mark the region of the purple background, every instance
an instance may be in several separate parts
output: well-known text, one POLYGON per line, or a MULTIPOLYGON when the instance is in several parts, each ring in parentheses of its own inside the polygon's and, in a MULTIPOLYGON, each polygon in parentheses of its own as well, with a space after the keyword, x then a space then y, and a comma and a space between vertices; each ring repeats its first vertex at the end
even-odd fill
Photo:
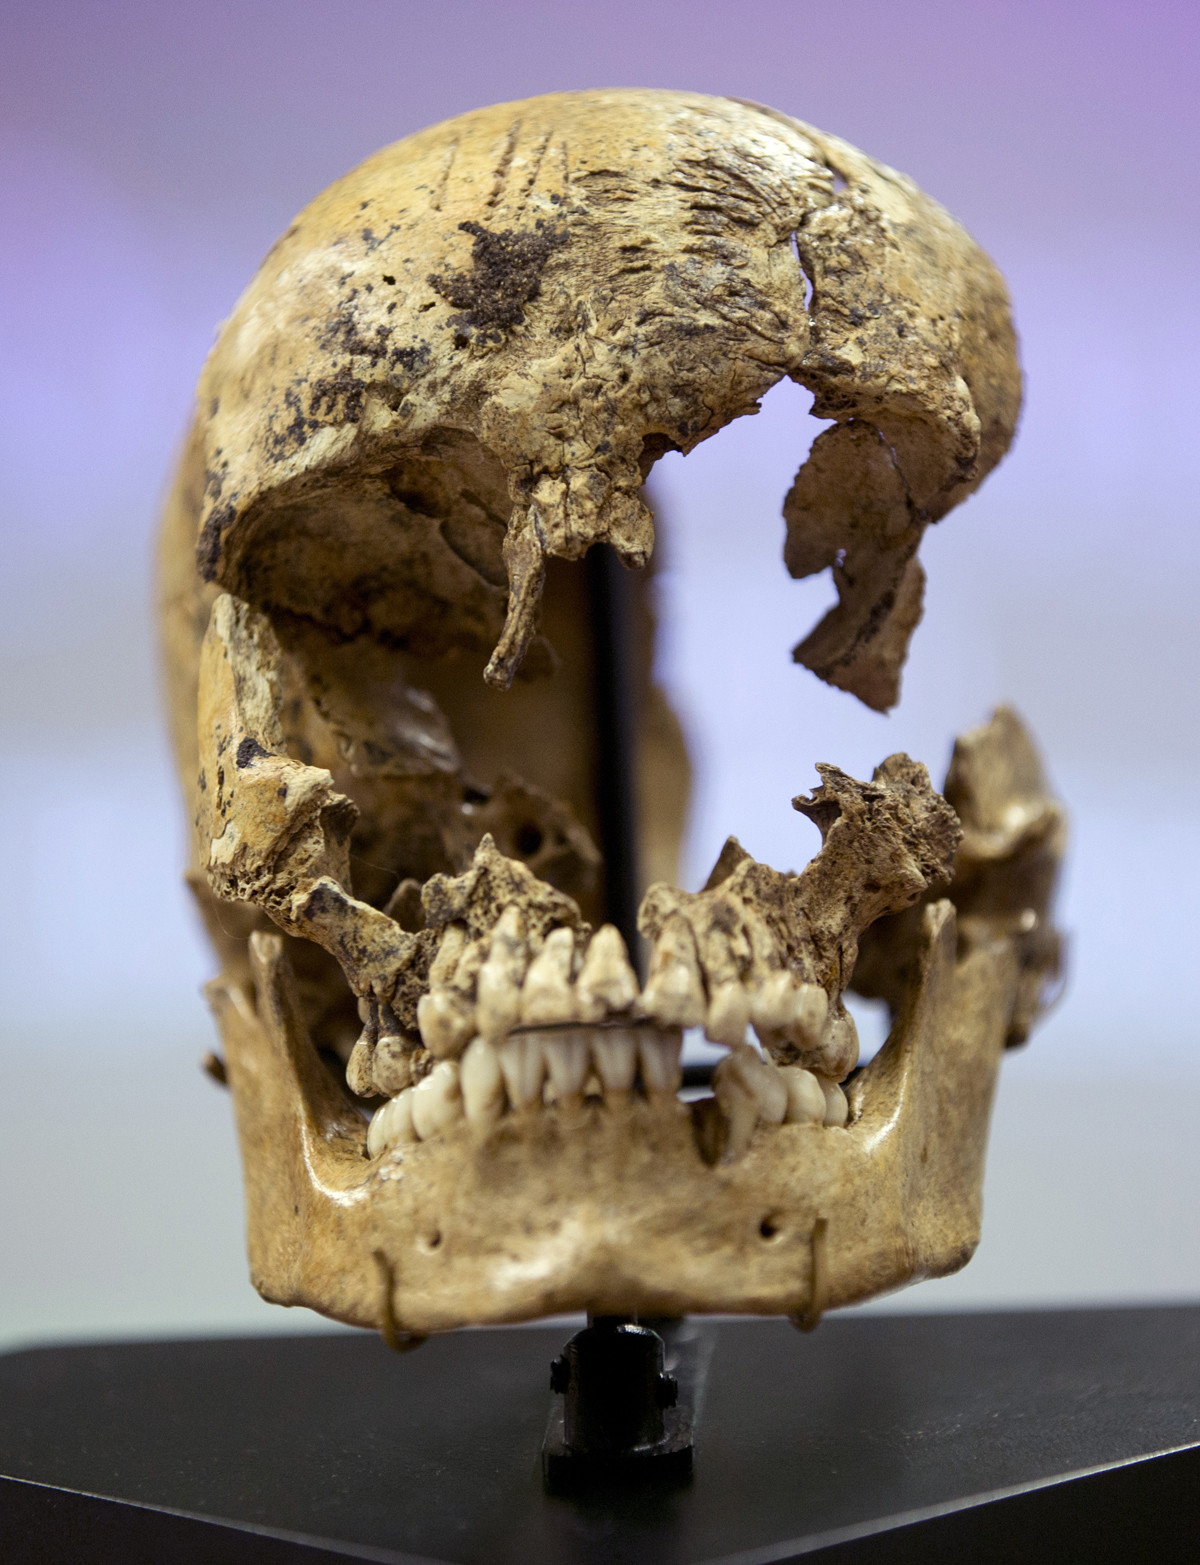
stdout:
POLYGON ((1076 821, 1065 913, 1075 944, 1071 992, 1027 1053, 1006 1063, 992 1154, 984 1248, 963 1276, 904 1297, 906 1306, 1195 1294, 1200 1287, 1194 1123, 1200 1114, 1197 707, 1200 541, 1196 513, 1199 11, 1187 3, 630 4, 136 3, 8 3, 0 15, 0 502, 5 588, 0 636, 0 790, 8 888, 0 918, 0 1092, 36 1106, 0 1143, 0 1234, 14 1263, 0 1271, 0 1333, 298 1325, 251 1298, 238 1251, 237 1174, 226 1105, 193 1069, 211 1034, 196 989, 211 969, 177 883, 183 831, 160 730, 149 611, 154 513, 212 334, 279 230, 324 185, 385 142, 482 103, 563 88, 620 85, 678 87, 749 97, 811 120, 909 173, 968 225, 1010 279, 1029 384, 1016 450, 976 497, 928 537, 929 597, 898 713, 879 719, 789 664, 788 650, 830 597, 827 583, 790 583, 781 568, 779 504, 813 431, 804 394, 789 386, 688 459, 668 458, 654 475, 664 551, 662 674, 686 719, 698 769, 685 884, 696 883, 729 830, 782 868, 803 862, 816 840, 787 806, 823 758, 857 771, 904 747, 942 773, 952 735, 1011 698, 1034 724, 1076 821), (140 1103, 138 1136, 121 1131, 131 1099, 140 1103))

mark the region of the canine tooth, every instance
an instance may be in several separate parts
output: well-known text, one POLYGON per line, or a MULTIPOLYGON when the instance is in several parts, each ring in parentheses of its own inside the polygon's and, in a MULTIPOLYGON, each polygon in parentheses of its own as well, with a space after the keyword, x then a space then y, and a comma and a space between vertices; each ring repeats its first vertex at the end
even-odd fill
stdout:
POLYGON ((375 1112, 368 1128, 367 1147, 370 1157, 377 1157, 394 1146, 413 1143, 418 1140, 413 1121, 413 1109, 414 1089, 408 1088, 375 1112))
POLYGON ((479 1034, 497 1043, 518 1023, 520 1015, 520 992, 528 957, 523 915, 517 906, 511 904, 503 912, 493 931, 489 954, 479 971, 477 987, 477 1023, 479 1034))
POLYGON ((705 1000, 692 930, 684 917, 676 912, 665 920, 652 952, 649 977, 638 1007, 640 1014, 664 1027, 684 1028, 701 1025, 705 1019, 705 1000))
POLYGON ((524 1109, 540 1100, 547 1067, 541 1039, 537 1034, 513 1034, 506 1037, 495 1046, 510 1101, 515 1109, 524 1109))
POLYGON ((430 967, 429 982, 431 990, 448 984, 453 978, 460 959, 468 943, 468 932, 466 926, 459 922, 452 922, 446 926, 437 952, 430 967))
POLYGON ((592 938, 583 961, 576 988, 580 1020, 598 1023, 608 1015, 629 1011, 638 996, 637 978, 629 961, 624 939, 614 925, 607 924, 600 927, 592 938))
POLYGON ((784 1120, 788 1104, 787 1084, 778 1067, 762 1059, 752 1047, 743 1044, 719 1063, 713 1077, 714 1096, 728 1123, 728 1135, 723 1161, 732 1161, 742 1156, 747 1149, 758 1121, 778 1124, 784 1120))
POLYGON ((429 993, 420 997, 417 1008, 417 1021, 423 1043, 436 1058, 453 1058, 460 1054, 475 1033, 475 1006, 457 989, 443 986, 431 989, 429 993))
POLYGON ((843 1127, 847 1123, 849 1111, 847 1098, 840 1085, 826 1077, 818 1076, 817 1079, 825 1098, 825 1111, 824 1122, 826 1126, 843 1127))
POLYGON ((852 1015, 841 1005, 831 1015, 817 1045, 805 1059, 818 1074, 836 1081, 843 1080, 858 1063, 859 1043, 856 1026, 852 1015))
POLYGON ((681 1084, 682 1078, 680 1055, 682 1044, 681 1034, 675 1030, 665 1033, 643 1028, 638 1030, 637 1039, 643 1085, 649 1094, 674 1096, 681 1084))
POLYGON ((751 1018, 755 1031, 761 1042, 767 1043, 786 1031, 791 1018, 793 984, 790 974, 782 970, 771 971, 761 982, 752 999, 751 1018))
POLYGON ((467 1047, 460 1064, 460 1082, 466 1118, 471 1125, 482 1129, 488 1127, 502 1116, 506 1103, 504 1078, 497 1052, 493 1045, 481 1037, 476 1037, 467 1047))
POLYGON ((619 1098, 628 1095, 633 1085, 637 1063, 637 1046, 634 1029, 622 1028, 608 1028, 591 1033, 591 1052, 596 1071, 606 1098, 619 1098))
POLYGON ((572 1029, 542 1035, 542 1049, 550 1079, 561 1111, 569 1115, 577 1111, 582 1103, 584 1087, 590 1064, 588 1036, 572 1029))
POLYGON ((787 1123, 809 1123, 824 1124, 826 1109, 826 1099, 820 1083, 812 1072, 799 1066, 788 1066, 779 1068, 787 1089, 787 1106, 785 1118, 787 1123))
POLYGON ((393 1099, 401 1092, 412 1084, 413 1072, 413 1045, 399 1032, 388 1032, 381 1035, 376 1044, 371 1064, 372 1075, 376 1091, 393 1099))
POLYGON ((520 1016, 522 1023, 529 1025, 570 1023, 576 1019, 576 1000, 571 981, 574 952, 574 937, 570 929, 561 928, 551 932, 529 967, 520 996, 520 1016))
POLYGON ((790 993, 788 1025, 786 1029, 788 1037, 800 1050, 809 1050, 818 1044, 826 1028, 829 1008, 827 994, 821 986, 804 982, 793 985, 790 993))
POLYGON ((705 1032, 709 1040, 732 1049, 744 1042, 751 1011, 750 995, 738 980, 729 980, 718 985, 709 1004, 705 1032))
POLYGON ((458 1062, 444 1059, 434 1067, 433 1071, 412 1089, 412 1123, 418 1137, 424 1141, 450 1128, 464 1113, 458 1062))

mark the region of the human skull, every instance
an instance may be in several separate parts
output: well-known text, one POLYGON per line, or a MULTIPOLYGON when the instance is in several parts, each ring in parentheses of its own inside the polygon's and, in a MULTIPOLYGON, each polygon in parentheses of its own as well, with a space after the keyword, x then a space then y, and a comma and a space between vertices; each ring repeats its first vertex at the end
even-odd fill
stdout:
POLYGON ((617 91, 555 95, 472 113, 384 149, 314 201, 272 250, 212 350, 164 526, 163 617, 176 748, 196 827, 191 877, 223 968, 211 989, 244 1153, 252 1275, 263 1296, 402 1336, 565 1311, 786 1313, 798 1319, 964 1264, 977 1242, 983 1143, 999 1051, 1025 1036, 1059 967, 1049 908, 1064 826, 1026 734, 1009 711, 959 742, 943 798, 907 756, 891 756, 866 784, 826 766, 814 795, 793 802, 821 828, 822 851, 798 876, 759 865, 731 838, 702 892, 670 889, 688 782, 680 731, 650 680, 651 616, 642 586, 629 604, 641 863, 653 881, 638 915, 649 963, 643 983, 620 932, 602 921, 615 874, 597 851, 596 777, 623 764, 596 739, 596 625, 579 561, 597 543, 644 568, 654 532, 641 487, 657 456, 695 448, 787 375, 809 387, 831 427, 818 437, 785 502, 785 565, 798 577, 831 567, 839 602, 796 649, 796 659, 879 710, 893 705, 923 586, 916 551, 923 529, 974 489, 1009 445, 1020 399, 1013 335, 1002 280, 963 230, 909 181, 837 140, 755 104, 680 93, 617 91), (863 1071, 844 993, 851 984, 893 1006, 891 1039, 863 1071), (681 1035, 696 1026, 725 1049, 709 1098, 679 1101, 681 1035))

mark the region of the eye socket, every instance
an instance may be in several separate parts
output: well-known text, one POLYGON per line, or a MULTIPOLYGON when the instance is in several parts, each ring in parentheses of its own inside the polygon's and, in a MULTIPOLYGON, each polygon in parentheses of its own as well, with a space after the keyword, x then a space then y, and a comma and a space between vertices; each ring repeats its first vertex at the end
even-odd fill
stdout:
POLYGON ((526 822, 516 830, 514 841, 514 845, 518 854, 524 858, 529 858, 537 854, 544 842, 544 834, 540 827, 534 822, 526 822))

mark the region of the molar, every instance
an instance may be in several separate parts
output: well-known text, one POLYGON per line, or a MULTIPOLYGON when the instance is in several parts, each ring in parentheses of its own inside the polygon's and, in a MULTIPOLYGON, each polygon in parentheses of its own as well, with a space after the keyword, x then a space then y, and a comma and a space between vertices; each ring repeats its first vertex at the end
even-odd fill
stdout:
POLYGON ((482 1037, 476 1037, 467 1047, 460 1064, 460 1084, 467 1121, 476 1129, 485 1130, 502 1117, 506 1106, 505 1083, 500 1061, 494 1046, 482 1037))
POLYGON ((548 1025, 570 1023, 576 1019, 577 1001, 571 980, 574 957, 574 937, 571 929, 559 928, 549 933, 540 951, 530 965, 520 997, 520 1018, 523 1025, 548 1025))
POLYGON ((709 1005, 705 1029, 707 1037, 713 1042, 734 1049, 744 1042, 751 1015, 751 997, 743 985, 735 978, 719 984, 714 991, 709 1005))
POLYGON ((464 1114, 459 1068, 457 1061, 443 1060, 434 1067, 433 1071, 412 1089, 412 1124, 417 1136, 424 1141, 452 1127, 464 1114))
POLYGON ((577 1118, 582 1108, 584 1089, 590 1066, 589 1040, 586 1034, 573 1029, 563 1029, 541 1035, 541 1044, 550 1080, 560 1112, 567 1119, 577 1118))
POLYGON ((520 1016, 521 987, 528 959, 524 920, 521 909, 514 904, 505 908, 493 931, 489 953, 479 971, 477 987, 477 1023, 479 1034, 496 1044, 518 1023, 520 1016))
POLYGON ((510 1102, 515 1109, 526 1109, 539 1103, 547 1073, 547 1062, 540 1035, 534 1033, 515 1033, 503 1038, 495 1047, 510 1102))
POLYGON ((663 1027, 684 1028, 702 1025, 705 1019, 705 999, 693 933, 687 921, 681 914, 673 913, 664 922, 652 952, 649 978, 637 1008, 641 1015, 663 1027))
POLYGON ((788 1066, 779 1068, 787 1089, 787 1105, 785 1119, 787 1123, 807 1123, 824 1124, 826 1112, 826 1097, 818 1078, 810 1071, 798 1066, 788 1066))
POLYGON ((594 1065, 606 1099, 610 1104, 622 1101, 628 1097, 636 1074, 638 1049, 635 1035, 636 1029, 620 1027, 611 1027, 593 1031, 591 1038, 591 1052, 594 1065))
POLYGON ((623 1014, 631 1009, 638 997, 637 979, 629 960, 624 940, 614 925, 606 924, 596 931, 587 949, 576 985, 576 994, 580 1020, 596 1023, 604 1020, 608 1015, 623 1014))
POLYGON ((816 1078, 825 1097, 825 1113, 824 1122, 827 1126, 844 1127, 848 1121, 849 1111, 848 1101, 841 1086, 827 1077, 818 1075, 816 1078))
POLYGON ((438 986, 419 998, 417 1009, 417 1021, 423 1043, 436 1058, 442 1059, 458 1057, 476 1032, 475 1006, 456 988, 438 986))
POLYGON ((759 1119, 776 1125, 783 1122, 788 1106, 788 1086, 778 1067, 765 1060, 749 1045, 741 1045, 718 1064, 713 1077, 714 1097, 728 1124, 728 1135, 722 1161, 729 1162, 738 1159, 746 1152, 759 1119))
POLYGON ((379 1108, 373 1116, 368 1129, 367 1140, 367 1151, 372 1158, 378 1157, 395 1146, 414 1143, 419 1139, 413 1124, 413 1101, 415 1089, 407 1088, 395 1098, 379 1108))
POLYGON ((637 1044, 640 1061, 642 1081, 648 1095, 674 1097, 683 1081, 680 1061, 682 1034, 677 1030, 662 1032, 655 1029, 643 1028, 637 1031, 637 1044))

